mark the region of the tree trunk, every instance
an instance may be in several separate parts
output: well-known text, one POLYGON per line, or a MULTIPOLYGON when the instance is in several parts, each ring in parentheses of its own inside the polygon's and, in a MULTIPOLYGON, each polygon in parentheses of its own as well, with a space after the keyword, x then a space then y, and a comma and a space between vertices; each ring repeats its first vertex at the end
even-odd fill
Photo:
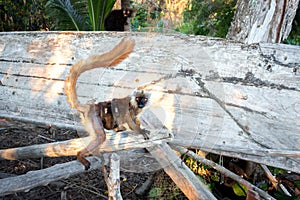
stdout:
POLYGON ((293 19, 295 17, 299 1, 300 0, 274 0, 258 1, 238 0, 237 4, 237 8, 234 19, 228 32, 227 37, 228 39, 232 39, 250 44, 251 43, 266 42, 279 43, 286 39, 291 31, 293 19))

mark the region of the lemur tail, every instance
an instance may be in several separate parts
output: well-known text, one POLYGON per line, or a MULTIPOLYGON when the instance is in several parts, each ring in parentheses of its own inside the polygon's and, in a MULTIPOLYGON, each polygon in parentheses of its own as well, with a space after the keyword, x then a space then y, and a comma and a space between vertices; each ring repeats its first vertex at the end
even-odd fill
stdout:
POLYGON ((104 54, 91 56, 85 60, 81 60, 72 66, 70 70, 69 74, 65 82, 65 94, 66 94, 71 108, 75 108, 79 111, 84 111, 83 105, 79 102, 76 90, 76 83, 79 76, 86 71, 96 68, 112 67, 118 64, 128 57, 133 50, 135 43, 132 39, 125 38, 110 51, 104 54))

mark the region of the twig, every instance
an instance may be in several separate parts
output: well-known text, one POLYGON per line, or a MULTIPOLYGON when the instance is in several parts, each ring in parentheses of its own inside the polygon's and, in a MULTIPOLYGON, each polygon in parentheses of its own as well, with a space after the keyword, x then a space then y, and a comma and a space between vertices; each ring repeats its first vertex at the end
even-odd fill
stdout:
POLYGON ((44 136, 39 134, 40 135, 36 136, 51 142, 55 142, 55 140, 44 136))
POLYGON ((277 179, 276 179, 266 165, 262 164, 260 164, 261 167, 264 171, 267 177, 268 177, 274 188, 278 189, 278 185, 286 195, 291 196, 292 196, 288 191, 282 184, 278 183, 277 179))

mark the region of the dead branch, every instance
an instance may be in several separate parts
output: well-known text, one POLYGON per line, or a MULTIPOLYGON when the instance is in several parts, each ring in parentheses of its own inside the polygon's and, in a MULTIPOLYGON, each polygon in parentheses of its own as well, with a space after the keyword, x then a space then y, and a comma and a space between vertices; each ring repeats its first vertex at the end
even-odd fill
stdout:
POLYGON ((120 157, 116 153, 112 153, 112 154, 110 157, 110 171, 108 175, 108 173, 105 166, 102 167, 102 170, 104 175, 104 179, 107 185, 108 191, 108 199, 111 200, 121 200, 123 199, 121 195, 120 188, 120 157))
POLYGON ((272 184, 274 188, 278 189, 278 185, 287 196, 291 196, 291 195, 285 187, 280 182, 279 184, 276 178, 275 178, 269 169, 266 165, 260 164, 261 167, 265 173, 265 174, 268 178, 269 180, 272 184))
MULTIPOLYGON (((94 138, 90 137, 81 138, 58 142, 43 144, 14 148, 0 150, 0 158, 11 160, 30 158, 49 157, 74 156, 88 144, 94 138)), ((104 144, 97 149, 94 153, 103 152, 110 152, 122 150, 126 150, 138 148, 144 148, 149 147, 161 142, 163 140, 169 140, 169 134, 165 132, 161 131, 151 131, 149 140, 144 140, 143 136, 139 134, 136 134, 130 131, 125 131, 121 133, 112 132, 107 134, 107 139, 104 144)))
MULTIPOLYGON (((13 193, 23 191, 29 190, 35 187, 42 185, 46 185, 54 181, 67 178, 73 175, 79 174, 84 172, 85 170, 81 163, 77 161, 68 162, 61 164, 57 164, 53 166, 48 168, 35 171, 31 171, 26 174, 9 178, 1 179, 0 184, 0 196, 2 196, 13 193)), ((86 158, 92 163, 91 169, 98 169, 102 166, 102 162, 98 158, 94 157, 90 157, 86 158)))

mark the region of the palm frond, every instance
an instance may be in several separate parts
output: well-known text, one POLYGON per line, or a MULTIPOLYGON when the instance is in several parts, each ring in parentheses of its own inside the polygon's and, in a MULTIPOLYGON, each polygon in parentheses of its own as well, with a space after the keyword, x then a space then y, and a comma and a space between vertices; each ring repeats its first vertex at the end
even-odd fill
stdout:
POLYGON ((50 0, 45 4, 47 16, 49 17, 57 20, 57 25, 56 29, 61 30, 85 30, 87 29, 86 24, 86 20, 85 16, 87 15, 86 10, 86 6, 85 1, 81 0, 81 1, 76 0, 78 1, 62 0, 50 0))
POLYGON ((88 11, 92 28, 95 31, 104 30, 104 21, 107 16, 111 11, 115 2, 115 0, 88 0, 88 11))

